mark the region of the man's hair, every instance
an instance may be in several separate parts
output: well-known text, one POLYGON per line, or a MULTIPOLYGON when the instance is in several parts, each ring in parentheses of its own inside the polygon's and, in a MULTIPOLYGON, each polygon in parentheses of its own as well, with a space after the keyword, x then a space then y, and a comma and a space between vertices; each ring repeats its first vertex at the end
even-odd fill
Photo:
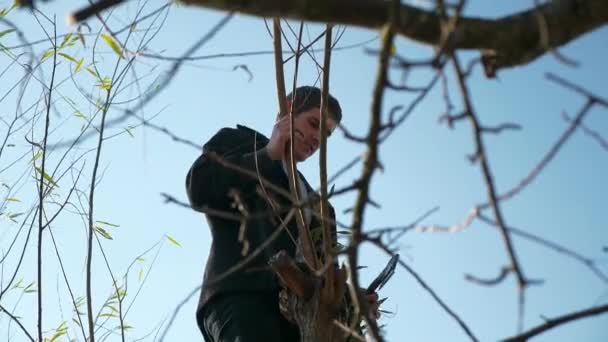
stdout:
MULTIPOLYGON (((302 86, 295 89, 294 114, 298 114, 314 108, 320 108, 321 98, 321 91, 319 88, 311 86, 302 86)), ((338 123, 342 120, 342 112, 338 100, 328 93, 328 102, 327 106, 328 110, 328 115, 338 123)), ((287 94, 287 100, 290 101, 294 98, 294 93, 287 94)))

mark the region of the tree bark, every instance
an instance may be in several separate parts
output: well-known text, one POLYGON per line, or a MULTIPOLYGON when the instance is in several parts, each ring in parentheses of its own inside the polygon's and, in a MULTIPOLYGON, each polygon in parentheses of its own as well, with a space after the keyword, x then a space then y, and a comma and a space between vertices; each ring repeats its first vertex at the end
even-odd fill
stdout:
MULTIPOLYGON (((597 29, 608 23, 608 0, 551 0, 536 8, 532 8, 500 18, 490 19, 467 17, 460 18, 447 47, 451 49, 473 49, 481 52, 486 74, 491 77, 499 70, 529 63, 549 51, 564 45, 586 33, 597 29)), ((294 0, 290 1, 278 0, 181 0, 186 4, 265 17, 280 17, 318 22, 327 22, 378 29, 388 21, 390 1, 376 0, 294 0)), ((437 45, 443 38, 441 17, 434 12, 421 9, 401 3, 399 16, 400 20, 396 28, 398 34, 425 44, 437 45)))
POLYGON ((300 342, 341 342, 346 340, 347 334, 335 324, 334 320, 341 322, 345 325, 349 324, 348 310, 345 306, 344 296, 346 285, 346 273, 344 269, 337 270, 333 283, 326 283, 320 278, 303 271, 295 261, 284 251, 279 251, 269 262, 270 266, 280 279, 284 288, 280 294, 280 301, 281 310, 286 318, 298 325, 300 333, 300 342), (333 297, 329 298, 323 294, 327 292, 327 286, 332 286, 333 297))

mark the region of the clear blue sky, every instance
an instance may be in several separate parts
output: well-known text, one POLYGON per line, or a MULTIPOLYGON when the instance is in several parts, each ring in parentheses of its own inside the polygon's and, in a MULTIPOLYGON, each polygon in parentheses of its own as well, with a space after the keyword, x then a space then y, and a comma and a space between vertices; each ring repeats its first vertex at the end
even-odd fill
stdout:
MULTIPOLYGON (((161 240, 161 244, 135 263, 128 279, 127 304, 137 297, 126 318, 129 340, 154 341, 156 330, 164 325, 178 303, 200 283, 211 239, 205 219, 200 214, 162 201, 162 191, 185 201, 184 180, 187 169, 200 152, 154 131, 134 127, 132 137, 123 130, 134 121, 111 127, 108 134, 123 133, 105 142, 99 167, 102 175, 96 195, 95 220, 108 221, 121 227, 107 227, 114 240, 100 240, 115 275, 121 275, 138 255, 161 240), (150 271, 140 292, 138 274, 150 271), (182 247, 168 243, 165 234, 175 238, 182 247)), ((509 190, 539 161, 567 127, 561 112, 574 116, 585 99, 545 79, 545 72, 554 72, 606 98, 607 58, 606 28, 583 37, 560 51, 580 63, 578 69, 565 66, 549 55, 529 65, 501 72, 496 80, 487 80, 477 67, 470 82, 474 105, 483 124, 490 126, 508 122, 519 123, 524 129, 484 137, 498 192, 509 190)), ((438 86, 379 150, 385 169, 374 177, 371 195, 383 208, 368 208, 363 229, 408 224, 433 207, 441 208, 422 223, 449 225, 461 221, 475 204, 487 201, 479 167, 466 160, 474 148, 470 124, 461 121, 453 130, 437 123, 446 106, 438 86)), ((608 151, 579 130, 535 181, 517 197, 501 204, 507 224, 551 240, 597 261, 598 267, 608 273, 608 253, 601 251, 608 243, 607 199, 608 151)), ((398 242, 402 256, 483 341, 494 341, 516 333, 517 291, 513 275, 495 287, 481 287, 464 280, 465 273, 492 279, 509 260, 498 230, 477 221, 462 231, 454 234, 410 232, 398 242)), ((171 84, 139 113, 148 118, 160 112, 153 122, 201 145, 221 127, 245 124, 269 135, 276 109, 273 56, 257 56, 203 60, 184 64, 171 84), (231 71, 238 64, 246 64, 254 76, 251 82, 242 70, 231 71)), ((580 263, 537 244, 513 236, 515 248, 526 276, 545 282, 526 291, 525 329, 544 322, 542 317, 552 317, 608 301, 608 285, 580 263)), ((387 341, 468 341, 464 332, 404 270, 400 268, 379 295, 389 297, 383 308, 393 312, 382 317, 387 341)), ((366 133, 377 58, 360 47, 336 52, 332 56, 331 92, 339 99, 344 113, 343 124, 356 134, 366 133)), ((152 52, 178 57, 225 15, 219 12, 174 5, 148 48, 152 52)), ((51 115, 52 143, 65 141, 77 135, 83 122, 63 97, 73 100, 84 115, 90 116, 94 108, 75 87, 99 97, 93 77, 84 70, 75 75, 75 83, 67 77, 70 64, 63 58, 58 72, 62 81, 55 95, 56 112, 51 115)), ((44 234, 44 329, 50 331, 66 319, 71 338, 82 339, 74 322, 68 295, 48 231, 44 234)), ((76 297, 85 295, 85 222, 76 213, 65 213, 51 227, 76 297)), ((271 50, 272 42, 261 19, 239 15, 194 55, 271 50)), ((564 326, 537 337, 534 341, 608 341, 608 314, 564 326)), ((9 197, 20 198, 2 211, 25 212, 36 197, 29 155, 19 165, 0 175, 1 182, 18 185, 9 197)), ((194 317, 197 295, 183 306, 165 341, 201 341, 194 317)), ((14 290, 2 298, 2 305, 13 308, 33 334, 36 326, 36 296, 14 290)), ((364 151, 364 146, 347 141, 340 133, 330 139, 329 168, 331 174, 364 151)), ((172 64, 139 56, 128 80, 141 76, 141 88, 154 87, 172 64)), ((471 0, 466 13, 494 18, 529 6, 533 1, 494 2, 471 0)), ((96 312, 112 290, 112 281, 96 245, 93 274, 96 312)), ((364 244, 360 261, 369 268, 360 271, 366 284, 385 264, 388 257, 373 247, 364 244)), ((39 4, 47 16, 57 15, 59 35, 76 30, 64 23, 65 14, 78 7, 66 0, 39 4)), ((22 29, 29 41, 46 37, 33 17, 22 11, 11 13, 6 17, 22 29)), ((0 170, 30 148, 23 138, 25 130, 9 139, 13 145, 0 159, 0 170)), ((432 55, 432 50, 399 37, 396 46, 398 54, 416 59, 432 55)), ((117 55, 100 40, 96 59, 102 76, 110 76, 117 55)), ((608 110, 595 107, 584 122, 608 138, 608 110)), ((35 233, 19 276, 28 284, 36 279, 35 233)), ((375 31, 348 28, 337 46, 346 46, 375 38, 375 31)), ((118 117, 140 92, 135 82, 115 99, 120 103, 109 114, 109 119, 118 117)), ((117 29, 135 16, 138 1, 116 8, 111 26, 117 29)), ((20 226, 2 217, 0 221, 0 249, 7 249, 20 226)), ((0 340, 23 341, 23 334, 0 315, 0 340)), ((16 64, 0 77, 1 96, 24 74, 16 64)), ((310 58, 304 58, 298 84, 315 83, 317 72, 310 58)), ((387 90, 384 106, 409 105, 413 95, 387 90)), ((348 195, 333 200, 341 222, 350 222, 351 216, 342 212, 353 204, 354 196, 348 195)), ((7 121, 15 111, 16 91, 0 103, 0 114, 7 121)), ((318 185, 316 157, 300 166, 310 182, 318 185)), ((40 82, 32 80, 26 91, 24 108, 40 97, 40 82)), ((451 69, 447 69, 451 98, 458 113, 462 108, 451 69)), ((65 51, 89 64, 93 54, 78 44, 65 51)), ((350 183, 360 173, 360 164, 337 181, 336 188, 350 183)), ((82 190, 88 189, 94 154, 87 155, 82 190)), ((411 74, 409 84, 422 85, 429 81, 429 72, 411 74)), ((90 138, 68 157, 68 163, 97 142, 90 138)), ((58 194, 64 199, 70 185, 70 174, 59 182, 58 194)), ((4 265, 4 284, 18 257, 14 253, 4 265)), ((0 43, 11 46, 18 42, 14 33, 0 38, 0 43)), ((57 149, 48 157, 53 168, 65 150, 57 149)), ((310 24, 306 39, 316 36, 323 27, 310 24)), ((42 120, 35 123, 35 139, 42 138, 42 120)), ((50 45, 46 43, 34 46, 39 58, 50 45)), ((49 81, 51 69, 49 59, 43 66, 45 80, 49 81)), ((134 48, 144 33, 137 33, 127 46, 134 48)), ((160 6, 160 1, 146 5, 144 14, 160 6)), ((11 59, 1 56, 0 71, 9 65, 11 59)), ((286 65, 289 88, 294 64, 286 65)), ((10 195, 4 187, 0 192, 1 200, 10 195)), ((113 328, 119 323, 112 318, 106 327, 113 328)), ((366 48, 377 48, 377 40, 366 44, 366 48)), ((460 58, 466 61, 475 55, 466 53, 460 58)), ((9 7, 9 1, 0 1, 0 8, 9 7)), ((396 70, 391 77, 398 81, 401 76, 396 70)), ((119 335, 110 335, 109 341, 119 340, 119 335)), ((94 31, 99 23, 90 21, 94 31)), ((0 21, 0 32, 7 29, 0 21)))

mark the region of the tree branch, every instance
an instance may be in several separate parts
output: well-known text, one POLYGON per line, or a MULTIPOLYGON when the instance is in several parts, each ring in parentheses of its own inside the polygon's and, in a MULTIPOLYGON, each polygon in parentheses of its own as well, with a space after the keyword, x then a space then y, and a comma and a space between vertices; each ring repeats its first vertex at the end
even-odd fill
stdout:
MULTIPOLYGON (((448 50, 461 49, 472 49, 481 51, 485 74, 493 78, 498 70, 526 64, 545 54, 554 50, 587 33, 608 24, 608 2, 601 0, 552 0, 526 10, 495 19, 468 17, 459 18, 459 23, 452 31, 446 46, 448 50), (539 17, 544 19, 539 23, 539 17)), ((181 0, 185 4, 227 11, 234 11, 261 17, 278 17, 319 22, 327 22, 378 29, 388 20, 390 1, 370 0, 296 0, 292 1, 272 0, 243 1, 238 0, 181 0)), ((441 15, 406 4, 400 4, 399 19, 396 26, 396 32, 405 37, 430 45, 439 45, 444 35, 441 15)), ((70 17, 75 21, 82 21, 100 11, 122 1, 110 0, 103 0, 78 11, 70 17), (99 6, 102 2, 109 6, 99 6)))
POLYGON ((535 327, 519 335, 505 339, 503 342, 522 342, 527 340, 546 331, 554 328, 560 325, 584 318, 607 313, 608 311, 608 304, 604 305, 598 306, 575 312, 552 319, 548 319, 545 323, 535 327))
POLYGON ((35 340, 27 330, 22 324, 17 317, 12 314, 8 311, 1 305, 0 306, 0 312, 4 312, 5 313, 14 321, 15 321, 25 334, 26 334, 30 341, 35 342, 35 340))
MULTIPOLYGON (((459 23, 452 33, 447 49, 473 49, 482 51, 482 60, 486 74, 491 77, 500 69, 529 63, 552 49, 559 47, 584 34, 604 26, 608 21, 608 2, 601 0, 553 0, 536 7, 495 19, 468 17, 459 18, 459 23), (538 21, 539 14, 545 19, 542 28, 538 21), (543 43, 543 31, 547 35, 543 43)), ((272 16, 303 20, 360 26, 375 29, 379 28, 388 21, 390 1, 366 0, 299 0, 293 1, 271 0, 245 1, 235 0, 182 0, 186 4, 231 11, 236 11, 252 15, 265 17, 272 16)), ((442 21, 440 15, 406 4, 400 4, 399 19, 396 26, 396 32, 405 37, 430 45, 438 45, 442 38, 442 21)))

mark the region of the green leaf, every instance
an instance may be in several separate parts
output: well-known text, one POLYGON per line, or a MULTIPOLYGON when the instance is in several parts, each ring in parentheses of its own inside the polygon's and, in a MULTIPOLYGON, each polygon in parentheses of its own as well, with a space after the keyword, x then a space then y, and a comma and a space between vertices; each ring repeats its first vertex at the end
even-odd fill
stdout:
POLYGON ((112 227, 119 227, 121 226, 112 223, 106 222, 108 221, 102 221, 98 220, 95 222, 101 224, 106 225, 112 227))
POLYGON ((146 260, 142 257, 139 257, 135 259, 140 262, 144 262, 146 260))
POLYGON ((11 33, 17 30, 13 29, 7 29, 9 30, 0 31, 0 38, 7 34, 11 33))
POLYGON ((55 50, 54 49, 50 49, 44 53, 41 58, 41 61, 43 61, 54 54, 55 52, 55 50))
POLYGON ((104 313, 99 316, 101 317, 107 317, 114 318, 118 318, 118 316, 116 314, 112 313, 104 313))
POLYGON ((9 214, 8 217, 10 219, 13 221, 15 221, 14 219, 18 217, 23 215, 25 213, 21 212, 19 213, 17 213, 9 214))
POLYGON ((21 202, 19 199, 15 198, 7 198, 6 201, 9 202, 21 202))
POLYGON ((66 46, 66 45, 69 41, 72 36, 72 33, 68 33, 64 38, 64 39, 60 45, 59 48, 60 49, 66 46))
MULTIPOLYGON (((52 178, 53 177, 49 176, 45 171, 43 174, 43 178, 49 183, 59 188, 59 187, 56 183, 52 178)), ((35 167, 35 171, 36 170, 38 174, 42 173, 42 171, 39 167, 35 167)))
POLYGON ((68 54, 61 52, 60 52, 57 54, 72 62, 76 64, 80 63, 74 58, 68 54))
POLYGON ((94 68, 86 68, 86 70, 98 80, 101 81, 101 78, 97 72, 94 68))
POLYGON ((118 54, 120 58, 124 58, 124 57, 122 49, 119 44, 115 41, 113 37, 110 36, 105 34, 101 34, 101 38, 114 50, 114 52, 118 54))
POLYGON ((138 273, 138 281, 141 282, 143 273, 143 269, 140 269, 138 273))
POLYGON ((11 287, 12 289, 16 288, 20 288, 23 281, 23 278, 21 278, 11 287))
POLYGON ((79 111, 78 111, 73 114, 73 115, 78 118, 80 118, 86 121, 87 119, 87 118, 84 114, 79 111))
POLYGON ((115 308, 115 307, 108 303, 105 305, 104 306, 109 308, 110 309, 114 312, 118 313, 119 311, 119 310, 115 308))
POLYGON ((83 47, 87 48, 86 47, 85 38, 83 34, 79 32, 77 37, 82 43, 83 47))
POLYGON ((35 284, 33 281, 32 283, 31 283, 24 288, 24 292, 27 293, 33 293, 37 291, 35 290, 37 289, 33 288, 35 284))
POLYGON ((81 306, 85 303, 85 298, 83 297, 78 297, 75 302, 75 305, 77 308, 81 306))
POLYGON ((123 129, 129 134, 131 138, 134 138, 134 135, 131 130, 133 128, 130 127, 123 129))
POLYGON ((111 240, 113 240, 112 236, 105 230, 102 228, 98 226, 94 226, 95 231, 96 231, 105 238, 111 240))
POLYGON ((112 86, 112 81, 109 77, 105 77, 102 79, 100 79, 100 83, 96 85, 98 86, 105 90, 110 90, 112 86))
POLYGON ((54 334, 52 338, 47 341, 51 342, 54 342, 60 337, 66 334, 66 333, 65 329, 64 331, 58 331, 54 334))
POLYGON ((40 157, 42 156, 42 151, 40 150, 38 151, 37 151, 30 161, 30 162, 34 162, 35 161, 40 157))
POLYGON ((78 62, 74 70, 74 73, 80 72, 79 71, 81 68, 83 64, 84 60, 84 58, 81 58, 78 62))
POLYGON ((13 3, 13 5, 7 10, 8 9, 4 9, 0 10, 0 17, 3 17, 10 13, 10 12, 18 6, 19 6, 20 2, 19 0, 15 0, 13 3))
POLYGON ((170 242, 175 245, 179 247, 181 247, 181 244, 176 240, 172 237, 168 235, 165 235, 165 236, 169 242, 170 242))
POLYGON ((69 327, 67 327, 67 323, 66 321, 62 321, 62 322, 58 328, 55 330, 65 330, 69 327))

